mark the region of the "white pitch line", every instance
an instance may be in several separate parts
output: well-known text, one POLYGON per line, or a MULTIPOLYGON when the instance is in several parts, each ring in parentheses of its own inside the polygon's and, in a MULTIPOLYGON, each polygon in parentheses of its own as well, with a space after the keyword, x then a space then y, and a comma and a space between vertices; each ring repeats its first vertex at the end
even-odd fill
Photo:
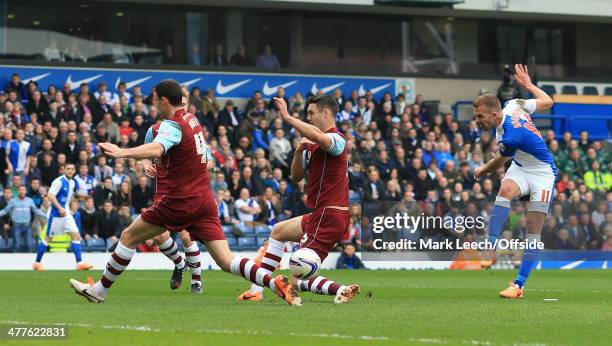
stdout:
MULTIPOLYGON (((385 336, 356 335, 315 333, 296 333, 290 332, 285 335, 300 337, 307 337, 356 340, 391 341, 408 341, 426 344, 447 344, 456 341, 454 340, 435 338, 409 338, 405 339, 399 338, 393 338, 385 336)), ((108 329, 136 331, 163 333, 164 332, 175 332, 182 331, 172 329, 164 330, 147 326, 113 325, 97 325, 86 323, 45 323, 21 321, 10 320, 0 321, 0 324, 32 325, 35 324, 46 324, 62 326, 108 329)), ((207 329, 193 330, 189 330, 192 332, 206 334, 251 335, 279 336, 279 334, 266 331, 256 331, 225 329, 207 329)), ((489 341, 468 340, 461 340, 460 342, 464 344, 479 345, 495 345, 489 341)))

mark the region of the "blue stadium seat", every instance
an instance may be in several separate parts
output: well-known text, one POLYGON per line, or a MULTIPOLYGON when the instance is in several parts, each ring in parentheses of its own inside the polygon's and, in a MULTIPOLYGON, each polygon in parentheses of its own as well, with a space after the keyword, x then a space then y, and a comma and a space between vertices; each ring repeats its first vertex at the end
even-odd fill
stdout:
POLYGON ((224 225, 223 227, 222 225, 223 231, 226 235, 228 234, 232 234, 232 227, 234 226, 228 225, 224 225))
POLYGON ((564 85, 562 88, 562 94, 565 95, 576 95, 578 94, 576 86, 572 85, 564 85))
POLYGON ((229 236, 231 237, 227 237, 228 244, 230 248, 230 249, 234 250, 238 250, 239 249, 238 244, 238 242, 235 236, 229 236))
POLYGON ((556 87, 553 85, 546 85, 546 84, 541 86, 542 90, 546 92, 548 95, 552 95, 551 96, 556 94, 556 87))
POLYGON ((91 238, 87 243, 87 248, 89 252, 106 252, 106 245, 105 240, 101 238, 95 239, 91 238))
POLYGON ((256 227, 255 228, 255 234, 258 236, 269 236, 269 235, 271 231, 271 227, 269 226, 258 226, 256 227))
POLYGON ((255 233, 255 227, 251 226, 247 226, 247 225, 242 224, 240 225, 240 229, 244 234, 245 235, 254 235, 255 233))
POLYGON ((263 246, 265 241, 269 239, 269 237, 263 237, 259 236, 261 237, 257 237, 257 245, 259 246, 263 246))
POLYGON ((612 87, 606 87, 604 90, 604 95, 608 96, 612 96, 612 87))
POLYGON ((184 252, 184 246, 181 238, 179 237, 178 236, 175 240, 179 252, 184 252))
POLYGON ((242 250, 256 250, 257 248, 257 242, 255 237, 241 237, 239 238, 238 239, 238 245, 241 251, 242 250))
POLYGON ((4 238, 0 237, 0 252, 8 252, 10 251, 10 247, 8 242, 4 238))
POLYGON ((207 250, 206 246, 202 243, 198 241, 197 243, 199 248, 200 252, 207 252, 207 250))
POLYGON ((594 86, 584 86, 582 92, 583 95, 598 95, 598 91, 596 87, 594 86))

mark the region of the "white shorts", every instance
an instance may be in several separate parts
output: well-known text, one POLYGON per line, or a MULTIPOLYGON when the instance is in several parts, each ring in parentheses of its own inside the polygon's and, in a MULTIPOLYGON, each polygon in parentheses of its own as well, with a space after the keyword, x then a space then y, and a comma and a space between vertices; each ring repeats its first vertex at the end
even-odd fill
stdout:
POLYGON ((530 205, 528 210, 541 212, 549 214, 552 200, 555 181, 555 176, 552 171, 538 170, 531 170, 525 169, 519 166, 513 161, 506 173, 502 181, 509 179, 514 181, 519 187, 521 196, 530 195, 530 205))
POLYGON ((73 215, 69 215, 64 217, 48 217, 47 230, 46 232, 47 236, 57 235, 61 235, 67 233, 79 233, 79 230, 74 219, 73 215))

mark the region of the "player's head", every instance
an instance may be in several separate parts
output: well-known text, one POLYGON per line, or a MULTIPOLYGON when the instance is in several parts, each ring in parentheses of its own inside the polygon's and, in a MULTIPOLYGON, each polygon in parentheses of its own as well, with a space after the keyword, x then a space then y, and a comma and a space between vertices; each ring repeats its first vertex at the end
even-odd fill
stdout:
POLYGON ((475 119, 476 123, 482 128, 487 131, 497 127, 499 124, 503 115, 501 105, 496 95, 490 94, 483 94, 476 99, 473 103, 475 119))
POLYGON ((74 176, 75 172, 75 165, 72 163, 66 163, 64 166, 64 174, 67 178, 71 179, 74 176))
POLYGON ((312 97, 308 100, 307 115, 308 121, 313 125, 324 131, 325 131, 335 126, 336 116, 340 110, 337 102, 331 95, 325 94, 316 96, 312 97))
POLYGON ((189 103, 189 92, 187 88, 187 87, 182 86, 181 88, 182 90, 182 101, 183 109, 186 111, 188 111, 189 103))
POLYGON ((154 91, 153 102, 158 108, 161 114, 165 117, 169 117, 173 116, 176 109, 182 106, 183 90, 179 83, 174 80, 168 79, 162 81, 155 86, 154 91))

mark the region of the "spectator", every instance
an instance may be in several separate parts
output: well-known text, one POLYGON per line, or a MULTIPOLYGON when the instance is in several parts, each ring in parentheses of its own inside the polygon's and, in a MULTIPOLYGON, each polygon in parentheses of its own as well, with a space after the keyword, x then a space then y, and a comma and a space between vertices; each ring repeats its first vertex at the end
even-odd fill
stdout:
POLYGON ((271 46, 267 44, 264 47, 264 51, 257 58, 256 66, 259 68, 270 69, 280 68, 281 67, 277 57, 272 52, 271 46))
POLYGON ((78 174, 74 178, 77 184, 78 188, 76 195, 78 199, 82 202, 88 197, 93 196, 95 187, 97 186, 98 182, 93 176, 89 174, 88 167, 87 165, 80 165, 78 170, 78 174))
POLYGON ((151 205, 153 194, 153 189, 148 185, 147 176, 142 176, 138 178, 136 186, 132 190, 132 205, 135 210, 135 213, 139 214, 144 209, 151 205))
POLYGON ((245 67, 246 66, 252 66, 254 65, 251 59, 247 54, 246 56, 246 49, 244 45, 239 45, 235 54, 231 56, 230 61, 230 65, 245 67))
POLYGON ((158 252, 160 251, 158 247, 153 240, 154 239, 147 239, 147 240, 139 245, 138 244, 137 251, 140 252, 158 252))
POLYGON ((51 39, 47 48, 45 48, 44 53, 45 59, 48 61, 65 61, 64 57, 58 48, 56 39, 51 39))
POLYGON ((220 109, 220 107, 216 100, 214 93, 214 88, 209 88, 211 89, 208 89, 207 93, 203 99, 202 113, 206 116, 212 118, 216 118, 220 109))
POLYGON ((11 221, 12 224, 13 252, 17 252, 21 248, 25 247, 27 251, 34 251, 34 246, 31 225, 32 218, 31 213, 44 219, 46 219, 47 215, 36 207, 32 199, 26 196, 27 190, 25 186, 20 186, 16 197, 11 199, 7 205, 0 212, 0 218, 10 213, 11 221))
POLYGON ((210 64, 212 66, 226 66, 227 62, 226 57, 224 53, 223 47, 220 43, 215 46, 214 52, 213 52, 210 64))
POLYGON ((280 167, 284 169, 290 169, 290 163, 288 160, 289 156, 292 151, 292 147, 289 141, 285 136, 283 129, 276 129, 274 132, 274 138, 270 142, 269 148, 270 154, 270 158, 271 162, 274 167, 280 167))
POLYGON ((115 192, 112 179, 111 177, 105 177, 103 180, 103 184, 97 186, 94 190, 94 204, 96 209, 99 210, 103 205, 105 201, 112 201, 115 196, 115 192))
POLYGON ((6 94, 13 92, 15 93, 15 100, 13 101, 18 101, 23 103, 27 103, 27 94, 25 84, 21 80, 20 74, 14 73, 11 76, 10 80, 4 90, 6 94))
POLYGON ((235 203, 236 212, 238 216, 239 222, 253 222, 257 220, 261 212, 261 208, 255 199, 251 198, 248 188, 242 188, 240 191, 240 197, 235 203))
POLYGON ((103 202, 101 210, 98 211, 95 221, 95 234, 100 238, 105 240, 107 247, 109 247, 117 242, 121 234, 122 230, 119 223, 119 217, 116 211, 114 210, 112 202, 109 199, 103 202))
POLYGON ((349 243, 345 245, 341 255, 339 257, 336 264, 336 269, 365 269, 364 265, 357 255, 355 253, 355 246, 349 243))
POLYGON ((191 45, 191 51, 189 57, 189 63, 190 65, 201 66, 205 64, 205 62, 202 57, 200 51, 200 47, 198 43, 194 41, 191 45))
POLYGON ((91 197, 86 197, 84 201, 83 205, 79 210, 81 218, 81 233, 83 234, 83 238, 87 241, 89 241, 93 238, 97 238, 97 233, 95 233, 96 218, 97 216, 96 209, 94 205, 94 199, 91 197))
POLYGON ((596 160, 591 163, 591 170, 587 171, 584 175, 583 179, 588 189, 592 191, 596 191, 604 193, 612 189, 612 173, 608 172, 603 172, 600 168, 600 163, 596 160))
POLYGON ((27 156, 32 154, 30 142, 24 141, 25 133, 22 129, 18 129, 15 135, 15 139, 10 141, 7 146, 6 149, 8 171, 23 178, 25 172, 29 172, 29 161, 27 156))

